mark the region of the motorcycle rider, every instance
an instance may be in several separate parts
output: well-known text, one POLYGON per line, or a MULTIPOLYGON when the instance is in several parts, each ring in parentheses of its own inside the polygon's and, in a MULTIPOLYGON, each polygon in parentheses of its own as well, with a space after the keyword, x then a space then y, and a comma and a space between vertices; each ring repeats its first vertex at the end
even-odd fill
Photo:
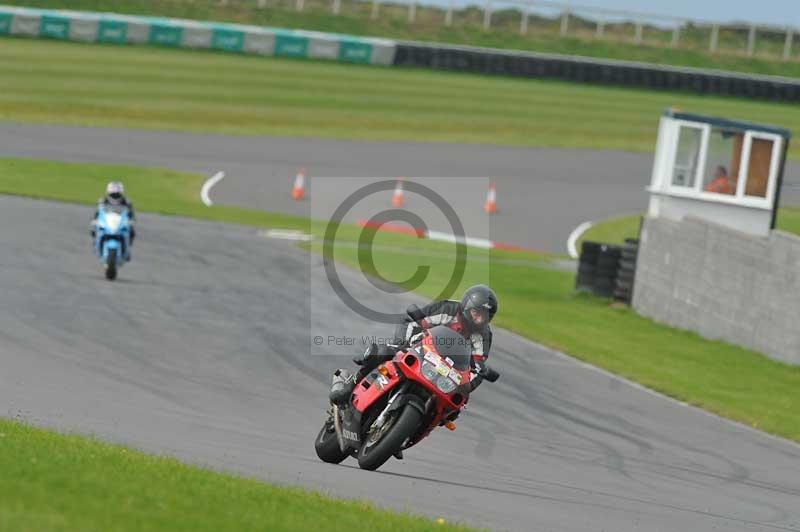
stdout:
POLYGON ((395 344, 388 344, 379 349, 373 345, 360 357, 353 360, 360 367, 356 374, 349 379, 344 386, 337 386, 331 390, 330 401, 341 405, 348 400, 356 383, 362 379, 382 363, 392 359, 401 346, 412 344, 421 335, 423 330, 439 325, 445 325, 470 339, 473 352, 471 363, 473 371, 471 386, 473 390, 483 381, 478 373, 483 363, 488 357, 492 341, 492 332, 489 324, 497 312, 498 302, 496 294, 488 286, 480 284, 471 287, 466 290, 460 302, 453 300, 444 300, 431 303, 419 309, 425 318, 417 322, 407 317, 404 322, 398 325, 395 332, 395 344))
MULTIPOLYGON (((110 181, 106 187, 105 196, 99 199, 97 207, 91 225, 91 235, 94 240, 96 233, 95 228, 101 207, 114 206, 123 206, 127 208, 130 225, 130 247, 132 248, 135 237, 135 226, 134 228, 135 215, 132 202, 127 199, 124 194, 124 185, 118 181, 110 181)), ((131 253, 129 248, 127 261, 131 261, 131 253)))

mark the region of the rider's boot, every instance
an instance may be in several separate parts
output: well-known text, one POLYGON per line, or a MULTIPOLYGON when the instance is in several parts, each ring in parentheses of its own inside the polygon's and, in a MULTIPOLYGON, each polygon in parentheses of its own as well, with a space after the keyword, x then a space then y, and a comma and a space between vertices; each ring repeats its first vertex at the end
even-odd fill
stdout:
POLYGON ((348 401, 356 383, 365 377, 374 367, 372 364, 373 358, 377 352, 378 346, 373 343, 361 356, 353 359, 353 362, 360 366, 358 371, 355 375, 351 375, 349 371, 345 369, 337 369, 334 373, 329 398, 332 403, 342 405, 348 401))
POLYGON ((380 348, 375 344, 371 344, 361 356, 353 359, 354 363, 360 366, 356 374, 352 376, 347 370, 341 369, 337 370, 334 374, 333 381, 329 397, 330 401, 336 404, 345 404, 349 399, 356 384, 382 363, 392 359, 395 351, 392 346, 384 346, 380 348))
POLYGON ((332 385, 330 390, 329 397, 331 403, 342 405, 346 403, 349 399, 356 382, 355 375, 351 375, 347 369, 337 369, 334 373, 332 381, 332 385))

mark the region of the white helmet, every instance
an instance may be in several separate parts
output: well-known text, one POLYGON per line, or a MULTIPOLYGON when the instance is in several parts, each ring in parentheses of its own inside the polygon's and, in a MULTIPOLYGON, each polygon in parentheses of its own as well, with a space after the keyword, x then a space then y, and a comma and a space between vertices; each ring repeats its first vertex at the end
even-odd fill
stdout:
POLYGON ((106 189, 106 197, 109 202, 116 205, 120 203, 123 197, 124 191, 124 187, 122 183, 116 181, 112 181, 107 184, 106 189))

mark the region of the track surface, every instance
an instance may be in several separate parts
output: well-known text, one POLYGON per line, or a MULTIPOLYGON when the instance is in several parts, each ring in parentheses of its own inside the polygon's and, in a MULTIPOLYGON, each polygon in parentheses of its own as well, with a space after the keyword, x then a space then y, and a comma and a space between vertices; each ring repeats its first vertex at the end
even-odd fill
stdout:
MULTIPOLYGON (((0 414, 38 424, 76 431, 271 481, 323 489, 336 496, 369 498, 382 505, 497 529, 552 531, 740 531, 800 530, 800 448, 659 397, 498 330, 492 359, 503 375, 497 384, 481 387, 454 433, 440 430, 400 461, 392 460, 378 473, 361 472, 351 459, 337 467, 316 460, 312 443, 323 418, 330 373, 344 358, 308 355, 311 335, 307 302, 328 317, 328 327, 353 335, 383 333, 364 320, 354 319, 331 293, 306 291, 311 278, 321 276, 321 258, 308 255, 288 243, 262 239, 253 229, 142 214, 134 262, 121 270, 119 282, 107 283, 89 249, 87 224, 91 208, 0 196, 0 292, 0 414)), ((353 272, 341 274, 359 288, 359 296, 400 304, 410 299, 380 292, 353 272)))
MULTIPOLYGON (((215 135, 55 126, 4 124, 0 125, 0 155, 86 162, 111 162, 166 167, 211 175, 224 170, 227 176, 210 193, 214 202, 287 213, 308 214, 309 202, 295 203, 289 199, 289 190, 297 169, 304 166, 312 184, 312 199, 324 210, 333 211, 323 194, 313 195, 314 177, 480 177, 497 179, 499 213, 490 220, 481 211, 486 194, 486 184, 468 189, 457 182, 450 189, 463 195, 451 201, 474 206, 473 225, 487 227, 490 234, 469 235, 565 254, 568 235, 582 222, 645 211, 648 199, 645 188, 650 181, 652 154, 582 150, 515 148, 474 145, 360 142, 274 137, 230 137, 215 135)), ((800 187, 785 187, 782 203, 800 203, 800 187)), ((792 183, 800 183, 800 164, 791 164, 787 178, 792 183)), ((388 208, 390 194, 383 200, 388 208)), ((431 226, 441 231, 450 228, 431 226)))

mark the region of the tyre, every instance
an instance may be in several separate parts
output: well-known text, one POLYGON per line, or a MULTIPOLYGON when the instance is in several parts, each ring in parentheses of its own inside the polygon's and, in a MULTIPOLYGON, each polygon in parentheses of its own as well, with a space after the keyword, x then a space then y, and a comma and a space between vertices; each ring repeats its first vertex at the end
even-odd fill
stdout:
POLYGON ((634 271, 636 268, 636 262, 623 259, 620 262, 620 268, 625 270, 634 271))
POLYGON ((581 256, 593 257, 599 254, 602 246, 602 244, 595 242, 587 241, 583 241, 581 249, 581 256))
POLYGON ((372 434, 372 430, 367 434, 358 455, 359 467, 366 470, 375 470, 386 462, 392 455, 398 451, 406 440, 417 432, 422 415, 415 407, 407 404, 400 412, 395 411, 393 418, 386 421, 383 427, 376 434, 372 434))
POLYGON ((591 290, 595 282, 595 278, 594 274, 580 273, 576 276, 575 286, 578 291, 582 289, 587 290, 591 290))
POLYGON ((619 289, 626 290, 628 291, 632 289, 632 283, 629 281, 623 281, 617 280, 616 284, 616 288, 619 289))
POLYGON ((618 273, 617 280, 620 281, 625 281, 631 283, 633 283, 632 282, 634 278, 634 273, 631 271, 622 270, 618 273))
POLYGON ((116 257, 117 253, 117 249, 112 249, 108 251, 105 275, 106 279, 111 280, 116 279, 117 273, 116 257))
POLYGON ((618 272, 617 268, 599 268, 595 274, 595 278, 606 278, 613 279, 617 277, 618 272))
POLYGON ((603 244, 600 249, 599 252, 601 256, 610 256, 617 257, 621 254, 622 246, 611 244, 603 244))
POLYGON ((616 269, 618 265, 619 261, 619 257, 601 256, 597 262, 597 268, 612 268, 616 269))
POLYGON ((613 292, 615 288, 615 283, 613 279, 602 278, 600 279, 596 279, 593 288, 593 293, 599 296, 604 297, 610 297, 613 292))
POLYGON ((325 423, 316 438, 315 443, 315 449, 318 456, 322 461, 329 463, 337 464, 343 461, 350 454, 341 451, 339 444, 338 438, 333 425, 333 421, 330 417, 325 423))
POLYGON ((594 266, 588 265, 580 264, 578 268, 578 275, 587 275, 591 276, 595 274, 596 269, 594 266))
POLYGON ((595 287, 593 293, 597 296, 603 298, 611 298, 613 294, 613 288, 609 287, 595 287))
POLYGON ((611 278, 596 278, 594 284, 594 286, 603 288, 607 287, 611 287, 615 286, 615 279, 611 278))

